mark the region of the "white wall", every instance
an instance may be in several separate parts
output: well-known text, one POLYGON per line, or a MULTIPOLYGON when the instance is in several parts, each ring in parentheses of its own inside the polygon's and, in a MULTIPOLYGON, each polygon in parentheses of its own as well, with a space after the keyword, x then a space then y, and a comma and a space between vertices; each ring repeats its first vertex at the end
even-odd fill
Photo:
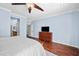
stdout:
POLYGON ((12 22, 11 21, 11 17, 19 18, 20 20, 20 36, 25 37, 26 37, 27 32, 26 34, 27 28, 27 23, 26 22, 27 18, 23 16, 13 13, 11 11, 4 9, 0 9, 0 37, 10 37, 11 34, 9 33, 11 33, 10 26, 12 22))
POLYGON ((53 34, 53 40, 51 41, 53 41, 64 44, 69 45, 76 47, 78 47, 79 49, 79 12, 75 11, 74 12, 66 13, 58 16, 54 16, 53 18, 53 16, 48 18, 46 18, 36 21, 32 22, 32 36, 37 37, 39 37, 39 35, 38 35, 41 30, 41 27, 44 26, 50 26, 50 32, 54 33, 53 34))
POLYGON ((27 19, 23 17, 20 17, 20 36, 22 37, 26 37, 27 31, 27 19))
POLYGON ((10 20, 10 12, 2 9, 0 9, 0 37, 6 36, 10 36, 10 22, 9 24, 10 20))
POLYGON ((26 33, 27 29, 27 18, 23 16, 19 15, 15 13, 11 13, 11 16, 19 19, 20 21, 20 36, 22 37, 26 37, 27 31, 26 33))

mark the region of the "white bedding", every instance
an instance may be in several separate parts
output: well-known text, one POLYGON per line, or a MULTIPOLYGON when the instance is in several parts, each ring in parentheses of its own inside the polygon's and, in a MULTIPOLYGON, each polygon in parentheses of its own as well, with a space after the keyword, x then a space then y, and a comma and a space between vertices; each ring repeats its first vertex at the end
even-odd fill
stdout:
POLYGON ((12 38, 11 37, 9 38, 0 38, 0 56, 41 56, 45 55, 45 52, 43 48, 40 43, 32 39, 19 37, 14 38, 16 37, 12 38))

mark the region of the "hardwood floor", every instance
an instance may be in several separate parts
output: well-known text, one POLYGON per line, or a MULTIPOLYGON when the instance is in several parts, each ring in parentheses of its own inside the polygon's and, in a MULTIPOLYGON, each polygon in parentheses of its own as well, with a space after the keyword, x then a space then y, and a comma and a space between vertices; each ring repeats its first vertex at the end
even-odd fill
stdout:
POLYGON ((79 56, 79 49, 77 48, 66 45, 54 42, 48 42, 42 41, 38 39, 33 37, 28 37, 34 39, 38 41, 42 44, 45 49, 59 56, 79 56))
MULTIPOLYGON (((42 40, 41 44, 42 43, 44 48, 49 51, 57 55, 62 56, 79 56, 79 49, 74 47, 69 46, 58 43, 52 42, 43 42, 42 40)), ((39 40, 39 42, 40 42, 40 41, 39 40)))

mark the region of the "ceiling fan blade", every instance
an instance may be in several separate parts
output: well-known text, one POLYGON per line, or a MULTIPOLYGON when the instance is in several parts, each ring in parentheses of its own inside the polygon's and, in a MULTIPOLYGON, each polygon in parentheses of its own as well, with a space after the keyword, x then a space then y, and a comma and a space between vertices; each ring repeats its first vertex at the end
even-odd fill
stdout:
POLYGON ((35 4, 34 3, 34 8, 36 8, 42 11, 44 11, 42 8, 35 4))
POLYGON ((12 3, 12 5, 26 5, 26 3, 12 3))
POLYGON ((29 13, 31 13, 31 9, 32 10, 30 6, 28 9, 29 13))

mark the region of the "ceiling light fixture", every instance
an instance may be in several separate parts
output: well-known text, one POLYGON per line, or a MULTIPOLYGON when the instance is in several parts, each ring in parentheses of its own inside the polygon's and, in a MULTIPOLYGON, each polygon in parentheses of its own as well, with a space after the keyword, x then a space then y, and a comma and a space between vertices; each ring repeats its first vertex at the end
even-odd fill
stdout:
POLYGON ((36 4, 34 3, 12 3, 12 5, 27 5, 27 7, 30 14, 32 10, 34 8, 35 8, 41 11, 45 11, 43 9, 36 4))

